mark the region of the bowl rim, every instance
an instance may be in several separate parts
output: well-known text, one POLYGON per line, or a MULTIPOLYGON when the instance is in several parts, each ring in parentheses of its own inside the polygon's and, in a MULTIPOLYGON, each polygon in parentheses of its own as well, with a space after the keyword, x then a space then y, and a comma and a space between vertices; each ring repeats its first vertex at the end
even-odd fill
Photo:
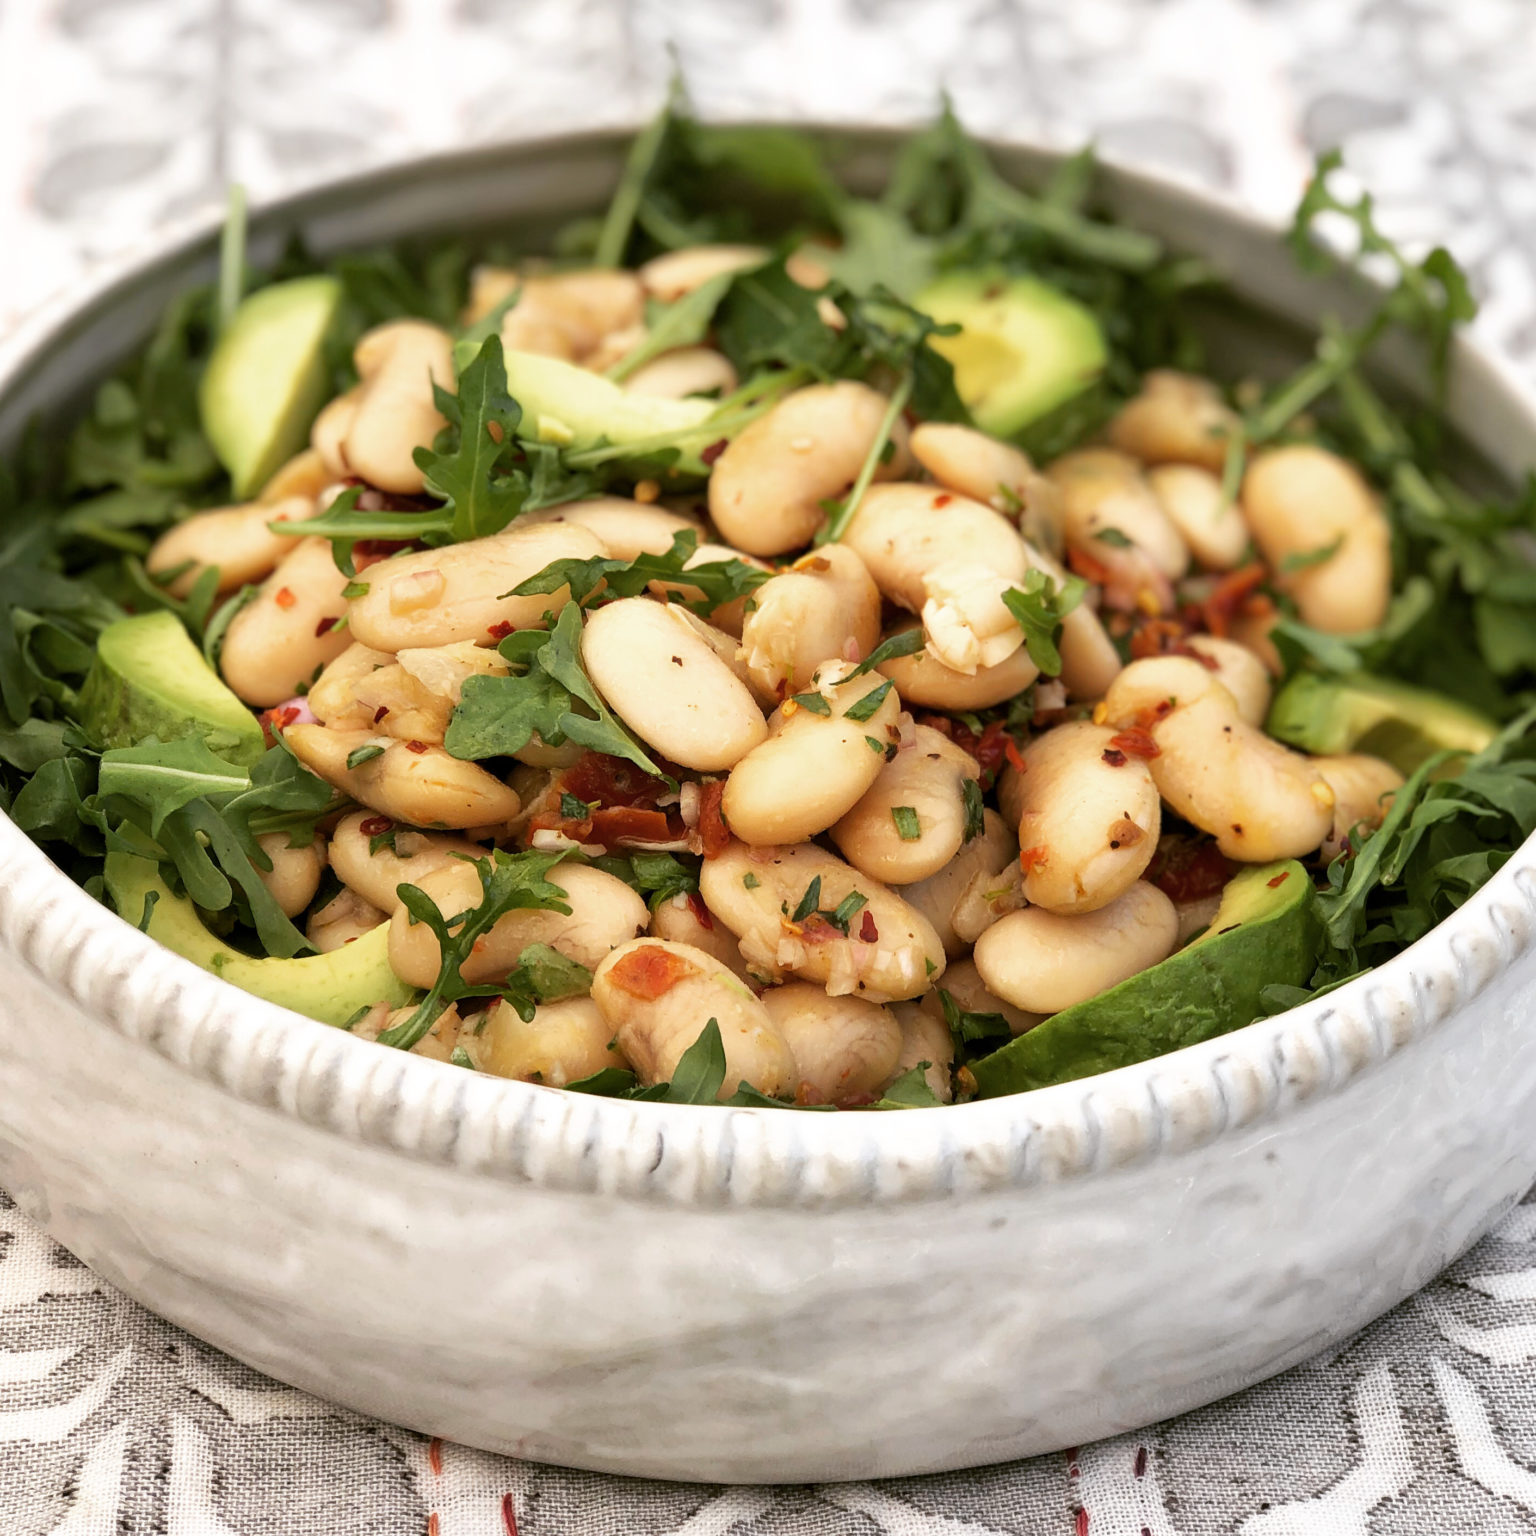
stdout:
MULTIPOLYGON (((363 1041, 233 987, 159 944, 89 895, 8 819, 0 815, 0 936, 32 970, 88 1014, 219 1090, 331 1134, 494 1180, 663 1204, 815 1207, 955 1198, 1044 1185, 1192 1150, 1280 1112, 1338 1092, 1436 1028, 1515 962, 1536 936, 1536 834, 1472 899, 1399 955, 1321 999, 1149 1061, 1029 1093, 897 1114, 809 1115, 778 1110, 634 1103, 486 1076, 363 1041)), ((132 283, 216 240, 223 213, 209 209, 94 265, 74 292, 56 294, 0 339, 0 401, 64 335, 132 283)), ((305 210, 339 195, 380 197, 442 169, 531 161, 555 151, 616 150, 635 130, 621 126, 539 136, 422 156, 319 182, 253 209, 251 227, 301 224, 305 210)), ((1142 194, 1275 244, 1282 226, 1226 198, 1151 171, 1108 165, 1106 175, 1142 194)), ((1506 359, 1458 333, 1451 365, 1511 403, 1536 439, 1536 395, 1506 359)), ((779 120, 809 132, 890 144, 911 127, 779 120)), ((989 149, 1050 164, 1063 152, 1030 142, 983 138, 989 149)))

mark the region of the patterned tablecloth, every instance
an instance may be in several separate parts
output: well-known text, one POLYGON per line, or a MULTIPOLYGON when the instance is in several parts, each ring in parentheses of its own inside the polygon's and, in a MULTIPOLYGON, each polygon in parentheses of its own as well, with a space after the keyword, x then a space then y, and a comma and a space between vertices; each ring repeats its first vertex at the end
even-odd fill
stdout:
MULTIPOLYGON (((1483 336, 1523 359, 1536 354, 1536 9, 1518 0, 537 0, 0 0, 0 327, 100 255, 141 239, 169 215, 218 199, 231 176, 259 197, 366 162, 539 128, 637 120, 656 99, 672 48, 702 110, 910 120, 929 112, 942 85, 974 128, 1071 144, 1093 134, 1105 155, 1167 169, 1280 216, 1292 205, 1314 150, 1341 141, 1399 237, 1448 240, 1478 280, 1483 336)), ((58 1250, 0 1196, 0 1513, 7 1536, 429 1531, 437 1536, 771 1536, 970 1536, 1057 1532, 1075 1536, 1381 1536, 1536 1529, 1536 1204, 1521 1206, 1442 1280, 1346 1344, 1273 1382, 1166 1425, 1059 1456, 974 1472, 886 1483, 758 1490, 639 1483, 514 1463, 370 1422, 265 1380, 139 1309, 58 1250)))

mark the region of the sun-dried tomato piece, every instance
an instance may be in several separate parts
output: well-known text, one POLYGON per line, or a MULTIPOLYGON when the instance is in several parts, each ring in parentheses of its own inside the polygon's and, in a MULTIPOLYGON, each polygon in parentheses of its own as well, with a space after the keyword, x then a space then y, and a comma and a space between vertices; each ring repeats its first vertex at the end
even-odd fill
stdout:
POLYGON ((1161 751, 1148 729, 1140 725, 1132 725, 1121 730, 1111 737, 1110 747, 1130 755, 1147 760, 1153 759, 1161 755, 1161 751))
POLYGON ((514 631, 514 626, 508 621, 502 620, 488 626, 487 632, 490 637, 497 640, 505 638, 514 631))
POLYGON ((716 858, 727 849, 731 841, 731 834, 723 813, 724 782, 719 780, 701 781, 697 830, 702 841, 704 858, 716 858))
POLYGON ((672 840, 674 834, 667 814, 659 809, 628 806, 595 808, 590 818, 590 834, 579 841, 594 840, 609 846, 624 842, 658 843, 672 840))
POLYGON ((610 983, 630 995, 643 1000, 652 1001, 663 997, 675 986, 700 972, 700 968, 682 956, 658 944, 649 944, 632 950, 613 964, 607 973, 610 983))
POLYGON ((372 837, 381 835, 391 830, 394 824, 391 818, 384 816, 375 816, 365 819, 359 826, 359 831, 365 835, 372 837))
POLYGON ((1020 867, 1023 874, 1027 876, 1048 863, 1049 854, 1046 848, 1037 845, 1021 851, 1019 858, 1020 867))
POLYGON ((1229 634, 1234 619, 1244 608, 1249 598, 1268 580, 1268 572, 1262 563, 1254 562, 1224 576, 1207 599, 1197 606, 1203 629, 1220 638, 1229 634))
POLYGON ((291 609, 297 602, 297 595, 286 585, 279 588, 274 594, 274 602, 281 608, 285 610, 291 609))
POLYGON ((663 782, 648 775, 623 759, 595 752, 587 752, 562 774, 559 780, 559 789, 590 804, 611 805, 654 805, 657 799, 668 791, 663 782))
POLYGON ((691 891, 686 894, 686 903, 690 911, 701 927, 708 931, 712 931, 714 927, 713 917, 698 891, 691 891))
POLYGON ((1214 841, 1208 838, 1174 835, 1163 839, 1144 877, 1177 903, 1198 900, 1219 894, 1238 867, 1221 853, 1214 841))

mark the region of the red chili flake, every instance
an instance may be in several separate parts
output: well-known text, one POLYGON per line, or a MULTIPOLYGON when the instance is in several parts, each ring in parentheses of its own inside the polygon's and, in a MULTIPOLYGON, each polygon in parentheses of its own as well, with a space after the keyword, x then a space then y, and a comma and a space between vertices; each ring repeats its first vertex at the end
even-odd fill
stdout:
POLYGON ((1089 1515, 1086 1508, 1080 1507, 1076 1510, 1075 1523, 1075 1536, 1088 1536, 1089 1528, 1089 1515))
POLYGON ((490 637, 497 640, 503 639, 514 631, 514 627, 509 621, 501 620, 489 626, 487 632, 490 637))
POLYGON ((359 831, 365 835, 372 837, 381 835, 391 830, 394 824, 391 818, 384 816, 375 816, 365 819, 359 826, 359 831))
POLYGON ((1244 607, 1257 588, 1268 579, 1268 572, 1262 563, 1254 562, 1223 577, 1209 597, 1197 607, 1205 629, 1214 636, 1222 637, 1229 633, 1233 619, 1244 607))
POLYGON ((1147 728, 1140 725, 1133 725, 1117 733, 1111 738, 1110 746, 1130 755, 1149 760, 1160 756, 1160 749, 1147 728))
POLYGON ((440 1536, 440 1519, 437 1511, 431 1511, 428 1515, 426 1530, 426 1536, 440 1536))
POLYGON ((323 617, 318 621, 315 631, 316 638, 326 635, 340 622, 340 616, 334 617, 323 617))
POLYGON ((434 1437, 429 1441, 428 1452, 428 1458, 429 1466, 434 1475, 441 1475, 442 1469, 442 1441, 440 1437, 434 1437))
POLYGON ((1041 846, 1035 846, 1021 851, 1019 859, 1021 870, 1025 876, 1032 874, 1035 869, 1042 867, 1048 862, 1048 850, 1041 846))
POLYGON ((1004 736, 1004 754, 1009 764, 1017 771, 1024 773, 1026 766, 1016 742, 1011 736, 1004 736))
POLYGON ((728 439, 722 438, 704 448, 699 455, 701 461, 707 466, 712 466, 728 446, 728 439))
POLYGON ((515 1495, 511 1492, 507 1492, 503 1497, 501 1505, 501 1515, 507 1536, 519 1536, 515 1508, 515 1495))
POLYGON ((1277 888, 1289 878, 1289 871, 1284 871, 1267 881, 1268 888, 1277 888))
POLYGON ((420 755, 425 754, 429 749, 429 744, 416 740, 410 740, 405 743, 407 750, 415 754, 420 755))
POLYGON ((1135 723, 1129 730, 1150 731, 1151 727, 1165 719, 1174 709, 1175 701, 1171 699, 1163 699, 1154 705, 1143 708, 1137 712, 1135 723))
POLYGON ((1116 747, 1106 748, 1102 755, 1102 759, 1108 766, 1119 767, 1125 766, 1127 759, 1125 752, 1116 747))
POLYGON ((374 712, 373 721, 376 724, 383 720, 390 712, 389 706, 382 705, 374 712))
POLYGON ((288 586, 283 586, 274 593, 274 600, 279 607, 285 610, 290 609, 297 603, 297 597, 288 586))
POLYGON ((288 705, 272 708, 262 712, 258 717, 266 744, 269 748, 276 745, 274 732, 288 727, 299 719, 301 712, 297 706, 288 705))
POLYGON ((941 509, 953 502, 954 498, 952 494, 946 493, 942 493, 934 497, 932 505, 935 510, 941 509))
POLYGON ((704 857, 709 858, 717 857, 725 851, 731 842, 731 834, 723 813, 724 782, 719 780, 701 782, 697 829, 702 840, 704 857))
POLYGON ((712 916, 697 890, 687 893, 686 904, 699 925, 707 931, 712 931, 714 927, 712 916))
POLYGON ((878 929, 871 911, 867 907, 863 912, 858 936, 861 941, 867 943, 876 943, 879 937, 878 929))
POLYGON ((1184 836, 1170 836, 1163 839, 1144 877, 1175 902, 1195 901, 1219 894, 1235 872, 1236 865, 1222 854, 1211 839, 1184 836))
POLYGON ((1134 1475, 1139 1478, 1144 1476, 1148 1465, 1148 1452, 1146 1446, 1138 1447, 1134 1463, 1134 1475))
POLYGON ((630 951, 609 968, 608 977, 610 983, 632 996, 649 1001, 659 999, 681 982, 698 973, 699 968, 682 956, 657 944, 648 944, 630 951))

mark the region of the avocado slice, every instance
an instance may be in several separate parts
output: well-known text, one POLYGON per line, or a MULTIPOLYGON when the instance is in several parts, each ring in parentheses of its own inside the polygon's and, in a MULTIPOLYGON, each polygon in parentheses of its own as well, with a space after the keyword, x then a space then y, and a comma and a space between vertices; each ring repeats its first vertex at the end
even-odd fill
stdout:
POLYGON ((1299 862, 1288 860, 1244 869, 1226 885, 1219 910, 1206 932, 1171 957, 1096 997, 1059 1012, 971 1066, 981 1097, 1001 1096, 1086 1077, 1168 1053, 1247 1025, 1264 1012, 1259 993, 1269 984, 1306 985, 1315 967, 1322 936, 1311 881, 1299 862))
POLYGON ((1341 677, 1299 672, 1279 691, 1270 708, 1265 731, 1277 739, 1314 754, 1366 753, 1383 758, 1407 776, 1433 753, 1445 749, 1478 752, 1497 735, 1498 726, 1491 718, 1442 694, 1363 672, 1341 677))
POLYGON ((913 306, 941 322, 961 325, 958 335, 933 337, 930 344, 954 365, 956 389, 981 429, 995 436, 1008 438, 1094 383, 1109 358, 1104 336, 1092 311, 1038 279, 967 271, 945 275, 918 293, 913 306))
POLYGON ((219 678, 173 613, 162 610, 118 620, 105 628, 99 638, 95 657, 78 697, 79 720, 91 741, 105 748, 129 747, 153 735, 164 742, 199 735, 216 755, 237 766, 251 766, 267 748, 259 720, 219 678))
POLYGON ((157 896, 145 931, 161 944, 243 990, 327 1024, 343 1025, 363 1009, 385 1000, 393 1008, 415 1000, 417 991, 395 977, 388 963, 388 922, 384 923, 332 953, 293 959, 253 958, 232 949, 208 931, 190 899, 172 894, 161 880, 155 862, 121 851, 106 855, 104 883, 120 916, 137 925, 149 894, 157 896))
POLYGON ((311 424, 329 392, 323 345, 344 296, 340 280, 321 274, 273 284, 248 296, 239 306, 213 351, 200 385, 199 402, 203 431, 230 475, 236 499, 248 499, 306 442, 311 424))
MULTIPOLYGON (((716 411, 716 401, 694 397, 675 399, 633 394, 601 375, 555 358, 513 349, 504 353, 508 390, 525 414, 524 434, 558 446, 578 450, 605 445, 634 448, 638 455, 670 446, 665 440, 696 428, 716 411)), ((709 468, 699 456, 699 448, 682 450, 672 472, 704 476, 709 468)))

